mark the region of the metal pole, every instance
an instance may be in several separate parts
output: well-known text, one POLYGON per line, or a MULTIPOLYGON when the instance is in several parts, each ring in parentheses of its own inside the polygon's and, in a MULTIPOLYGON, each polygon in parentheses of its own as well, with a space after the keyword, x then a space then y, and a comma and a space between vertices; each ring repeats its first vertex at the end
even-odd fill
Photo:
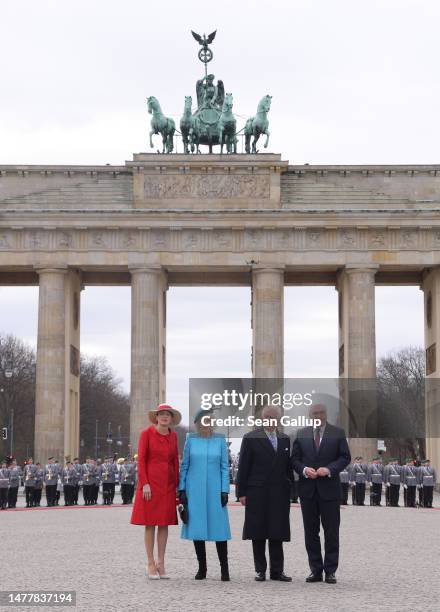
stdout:
POLYGON ((95 430, 95 461, 98 457, 98 419, 96 419, 95 430))
POLYGON ((13 453, 13 446, 14 426, 14 408, 11 408, 10 413, 10 454, 12 457, 13 453))

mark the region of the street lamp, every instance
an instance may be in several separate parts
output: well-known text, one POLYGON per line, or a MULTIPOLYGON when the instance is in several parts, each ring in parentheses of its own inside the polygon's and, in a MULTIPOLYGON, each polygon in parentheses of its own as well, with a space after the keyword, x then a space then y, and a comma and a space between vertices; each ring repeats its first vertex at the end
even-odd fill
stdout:
POLYGON ((119 424, 118 429, 118 436, 117 443, 116 441, 117 446, 121 447, 123 443, 122 441, 121 432, 121 427, 119 424))
POLYGON ((108 426, 107 436, 106 440, 109 446, 108 450, 108 454, 110 457, 111 453, 112 438, 111 423, 109 421, 108 426))
MULTIPOLYGON (((10 455, 13 456, 14 436, 14 409, 12 406, 9 411, 9 425, 10 447, 10 455)), ((4 371, 4 375, 6 379, 10 379, 13 375, 13 370, 8 367, 4 371)), ((5 396, 6 406, 6 410, 8 410, 9 404, 9 396, 7 392, 5 396)), ((4 389, 1 390, 4 392, 4 389)))

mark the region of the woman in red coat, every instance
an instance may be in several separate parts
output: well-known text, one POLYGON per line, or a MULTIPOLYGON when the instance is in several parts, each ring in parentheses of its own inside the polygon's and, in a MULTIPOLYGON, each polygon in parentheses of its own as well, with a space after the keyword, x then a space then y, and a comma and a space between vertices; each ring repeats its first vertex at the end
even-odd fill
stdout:
POLYGON ((153 425, 142 431, 139 442, 138 455, 138 484, 130 523, 145 526, 145 545, 148 563, 147 574, 150 579, 168 578, 164 565, 165 552, 168 535, 168 525, 174 525, 178 524, 176 510, 176 492, 179 480, 179 469, 177 435, 169 428, 178 424, 181 420, 181 415, 177 410, 166 404, 160 404, 156 409, 149 412, 149 417, 153 425), (157 550, 158 558, 156 563, 154 555, 155 528, 157 525, 157 550))

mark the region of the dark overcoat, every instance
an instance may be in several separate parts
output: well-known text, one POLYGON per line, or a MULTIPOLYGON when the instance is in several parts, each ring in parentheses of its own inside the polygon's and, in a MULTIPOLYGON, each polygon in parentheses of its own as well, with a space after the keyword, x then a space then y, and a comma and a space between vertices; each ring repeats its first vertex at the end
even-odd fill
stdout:
POLYGON ((277 451, 275 451, 263 428, 247 433, 243 438, 240 453, 237 477, 237 497, 246 497, 245 520, 243 531, 243 539, 270 539, 282 541, 290 541, 290 523, 289 519, 290 509, 290 440, 288 436, 282 433, 277 433, 277 451))

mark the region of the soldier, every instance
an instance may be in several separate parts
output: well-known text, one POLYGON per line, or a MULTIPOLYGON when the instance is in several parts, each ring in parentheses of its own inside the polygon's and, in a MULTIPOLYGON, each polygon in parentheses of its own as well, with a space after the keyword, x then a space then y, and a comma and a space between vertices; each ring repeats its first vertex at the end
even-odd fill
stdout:
POLYGON ((363 458, 359 456, 355 460, 352 467, 350 475, 350 481, 351 485, 354 489, 353 498, 353 504, 363 506, 365 498, 365 490, 367 478, 367 465, 361 462, 363 458))
POLYGON ((58 506, 60 498, 61 492, 63 490, 62 479, 63 469, 58 460, 57 459, 54 463, 55 467, 57 471, 57 482, 55 496, 54 505, 58 506))
POLYGON ((74 491, 76 484, 77 473, 71 461, 67 461, 66 466, 63 470, 62 477, 64 492, 64 505, 67 506, 73 505, 74 495, 74 491))
POLYGON ((35 479, 36 471, 36 467, 33 463, 33 458, 30 456, 25 465, 24 472, 24 480, 26 503, 27 508, 35 506, 34 499, 35 479))
POLYGON ((382 487, 383 481, 383 474, 384 468, 380 457, 374 457, 372 461, 368 466, 367 473, 367 478, 369 483, 370 489, 370 505, 377 506, 381 506, 382 487))
POLYGON ((383 478, 385 484, 387 488, 387 505, 395 507, 399 507, 399 498, 401 479, 401 469, 396 458, 392 458, 384 469, 384 473, 383 478))
POLYGON ((100 467, 99 476, 103 486, 103 505, 111 505, 113 500, 114 495, 116 478, 117 468, 114 462, 112 457, 108 457, 105 461, 100 467))
POLYGON ((341 499, 341 505, 348 505, 348 495, 350 483, 350 471, 352 468, 352 464, 343 469, 339 474, 341 485, 342 494, 341 499))
POLYGON ((9 467, 10 474, 9 475, 8 505, 8 508, 16 508, 17 499, 21 476, 21 468, 17 464, 16 460, 13 459, 9 467))
POLYGON ((121 495, 123 504, 131 504, 133 499, 135 484, 135 480, 136 476, 134 463, 130 462, 126 459, 124 459, 120 471, 120 481, 121 495))
POLYGON ((434 488, 436 484, 436 473, 435 469, 431 466, 429 458, 422 462, 422 465, 419 470, 419 485, 421 494, 422 506, 428 508, 432 508, 433 498, 433 494, 434 488))
POLYGON ((6 461, 2 461, 0 469, 0 510, 5 510, 7 507, 8 494, 10 478, 10 470, 8 469, 6 461))
POLYGON ((73 461, 73 466, 76 471, 76 482, 73 499, 73 505, 78 505, 78 503, 79 491, 82 479, 82 465, 81 465, 78 457, 76 457, 73 461))
POLYGON ((45 466, 44 471, 44 479, 46 494, 46 498, 47 506, 50 507, 55 505, 56 492, 57 488, 58 474, 58 470, 55 465, 53 457, 49 457, 48 462, 45 466))
POLYGON ((36 465, 35 479, 34 496, 34 506, 39 507, 41 503, 41 499, 43 486, 44 476, 44 470, 39 462, 36 465))
POLYGON ((419 480, 418 473, 418 468, 414 464, 414 460, 408 458, 406 461, 406 465, 402 467, 401 478, 404 489, 404 503, 405 507, 416 507, 416 495, 418 480, 419 480))

